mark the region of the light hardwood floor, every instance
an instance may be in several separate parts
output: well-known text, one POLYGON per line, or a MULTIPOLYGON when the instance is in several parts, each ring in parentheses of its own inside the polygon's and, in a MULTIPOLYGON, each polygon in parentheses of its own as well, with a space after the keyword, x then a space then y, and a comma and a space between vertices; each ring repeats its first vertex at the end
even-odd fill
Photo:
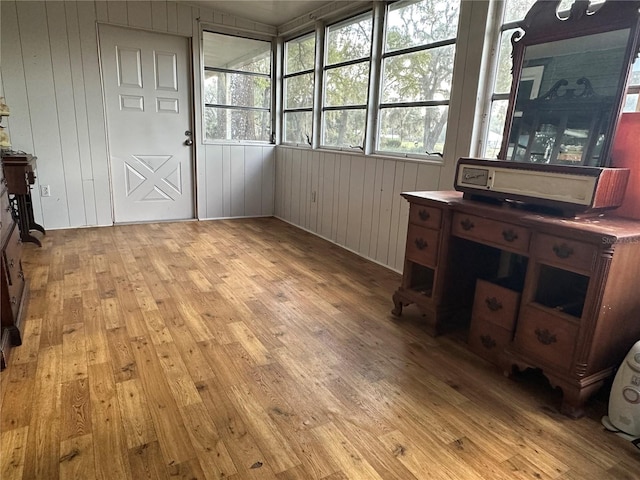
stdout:
POLYGON ((409 307, 400 321, 390 315, 392 295, 400 276, 276 219, 151 224, 48 232, 41 248, 26 244, 24 264, 31 288, 22 347, 12 349, 8 369, 1 373, 1 480, 18 479, 246 479, 459 479, 463 480, 554 479, 640 479, 640 452, 629 443, 603 430, 598 419, 606 410, 606 398, 590 402, 588 416, 575 422, 556 413, 560 396, 533 377, 512 381, 466 350, 462 337, 428 337, 420 327, 420 317, 409 307))

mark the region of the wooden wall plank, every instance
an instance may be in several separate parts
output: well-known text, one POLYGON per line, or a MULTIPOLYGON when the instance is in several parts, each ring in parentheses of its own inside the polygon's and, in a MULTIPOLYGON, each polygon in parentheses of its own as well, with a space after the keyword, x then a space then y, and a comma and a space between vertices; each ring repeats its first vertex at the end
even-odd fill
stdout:
MULTIPOLYGON (((109 18, 107 0, 95 0, 96 17, 96 21, 105 23, 109 22, 109 18)), ((67 3, 72 3, 71 1, 67 3)))
POLYGON ((291 221, 292 197, 292 162, 293 152, 291 149, 287 149, 285 153, 285 162, 284 166, 285 170, 284 187, 284 195, 283 197, 284 201, 283 208, 284 206, 283 213, 284 217, 287 221, 291 221))
POLYGON ((309 216, 310 202, 309 183, 310 179, 309 172, 309 163, 310 151, 306 150, 301 151, 300 174, 300 199, 301 203, 300 220, 300 224, 304 229, 309 229, 309 216))
POLYGON ((218 145, 206 145, 206 160, 205 158, 206 169, 205 173, 206 177, 203 183, 206 190, 206 208, 204 214, 206 218, 219 218, 224 216, 224 208, 223 165, 223 161, 222 146, 218 145))
POLYGON ((319 233, 320 226, 319 217, 319 203, 320 189, 319 182, 320 162, 321 152, 312 152, 311 155, 312 162, 310 170, 311 172, 311 192, 315 194, 314 199, 311 204, 310 221, 310 230, 319 233))
POLYGON ((356 250, 369 257, 369 249, 371 242, 371 237, 373 218, 373 213, 375 186, 376 160, 365 160, 363 179, 363 190, 361 215, 361 227, 360 244, 356 250))
POLYGON ((193 18, 197 17, 197 11, 195 16, 193 15, 192 8, 190 5, 180 2, 177 5, 177 32, 181 35, 192 37, 193 33, 193 18))
MULTIPOLYGON (((79 168, 82 179, 81 189, 83 196, 85 215, 85 225, 95 225, 97 221, 96 205, 93 181, 93 172, 91 152, 89 141, 89 134, 85 84, 82 60, 82 53, 80 43, 80 35, 77 6, 77 2, 65 2, 65 10, 69 51, 71 71, 71 82, 74 96, 73 103, 75 111, 76 124, 76 138, 79 157, 79 168)), ((72 226, 82 225, 84 224, 72 224, 72 226)), ((106 13, 106 4, 104 7, 106 13)))
POLYGON ((390 265, 393 269, 395 266, 396 252, 398 245, 398 230, 400 226, 400 203, 405 201, 400 195, 402 191, 402 184, 404 176, 404 169, 407 164, 403 162, 395 162, 395 174, 391 207, 391 216, 389 230, 389 238, 388 255, 385 264, 390 265))
POLYGON ((243 187, 244 193, 244 208, 243 215, 248 216, 258 216, 262 214, 262 165, 263 161, 262 156, 262 147, 258 146, 248 146, 244 148, 244 183, 243 187))
POLYGON ((276 150, 275 146, 266 146, 262 148, 262 197, 261 202, 262 208, 261 215, 275 215, 275 193, 276 171, 276 150))
POLYGON ((137 0, 133 2, 130 1, 126 2, 128 25, 132 27, 136 27, 148 29, 153 28, 151 4, 152 2, 148 0, 137 0))
POLYGON ((336 240, 339 244, 344 245, 346 244, 348 220, 349 199, 350 199, 349 191, 350 187, 351 162, 354 157, 350 155, 340 155, 338 191, 338 206, 337 217, 336 240))
POLYGON ((375 259, 383 264, 387 264, 389 247, 389 238, 391 223, 391 213, 393 201, 396 166, 397 162, 390 160, 383 160, 382 179, 380 202, 380 209, 379 224, 377 234, 377 245, 375 259))
POLYGON ((284 157, 286 153, 286 149, 278 148, 276 150, 275 181, 274 202, 274 214, 282 219, 284 215, 283 209, 284 203, 283 199, 284 183, 284 172, 285 164, 284 157))
POLYGON ((321 165, 320 175, 322 179, 321 193, 319 195, 320 235, 328 239, 333 239, 332 231, 334 203, 335 169, 335 161, 336 155, 332 153, 325 154, 321 165))
POLYGON ((2 52, 2 66, 4 67, 3 86, 6 101, 14 115, 3 119, 3 125, 8 125, 11 137, 12 148, 29 152, 34 152, 34 142, 28 115, 17 115, 18 112, 29 112, 27 89, 24 81, 25 77, 22 48, 19 29, 16 2, 10 1, 2 1, 1 6, 2 52))
POLYGON ((232 196, 231 189, 231 153, 230 146, 226 145, 222 145, 222 173, 223 195, 223 217, 231 217, 231 200, 232 196))
POLYGON ((244 215, 245 207, 245 146, 230 146, 230 193, 231 197, 230 201, 231 207, 230 216, 235 217, 239 217, 244 215))
POLYGON ((83 187, 76 116, 70 53, 66 20, 65 4, 61 2, 46 2, 46 11, 50 41, 51 60, 54 78, 55 99, 57 115, 59 122, 59 132, 65 189, 67 195, 68 225, 86 225, 85 202, 83 187))
POLYGON ((167 31, 171 33, 178 33, 178 22, 177 3, 174 1, 166 1, 167 15, 167 31))
POLYGON ((152 29, 160 32, 164 32, 168 31, 167 1, 157 0, 151 2, 152 29))
POLYGON ((105 124, 105 115, 102 97, 101 79, 97 55, 98 50, 95 26, 95 11, 93 2, 77 2, 82 58, 82 66, 84 75, 86 104, 88 117, 89 142, 91 154, 97 225, 109 225, 113 224, 111 208, 111 201, 109 165, 107 150, 105 124))
POLYGON ((359 251, 361 235, 362 235, 362 223, 365 206, 363 202, 364 194, 365 164, 367 160, 363 157, 357 156, 351 156, 351 163, 350 178, 348 192, 347 229, 345 244, 348 248, 354 251, 359 251))
POLYGON ((291 149, 292 156, 291 163, 291 212, 290 221, 297 225, 301 225, 301 190, 300 186, 301 178, 301 158, 302 152, 298 149, 291 149))
POLYGON ((68 206, 60 139, 58 113, 56 107, 55 90, 50 47, 47 39, 49 34, 44 2, 17 2, 18 19, 24 59, 25 79, 29 104, 29 113, 34 140, 34 154, 41 158, 37 165, 39 181, 50 185, 52 196, 41 199, 42 213, 44 218, 45 228, 63 228, 69 226, 68 208, 59 208, 60 204, 68 206))
POLYGON ((107 4, 109 23, 124 25, 128 25, 128 19, 127 2, 121 1, 108 1, 107 4))

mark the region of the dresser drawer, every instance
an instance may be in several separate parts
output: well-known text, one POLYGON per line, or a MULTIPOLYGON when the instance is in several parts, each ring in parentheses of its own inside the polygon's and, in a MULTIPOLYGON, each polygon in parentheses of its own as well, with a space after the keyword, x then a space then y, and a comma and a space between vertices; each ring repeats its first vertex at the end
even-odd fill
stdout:
POLYGON ((560 316, 533 306, 525 306, 521 312, 515 336, 515 343, 519 349, 542 361, 567 370, 571 369, 571 364, 574 353, 578 330, 578 325, 560 316))
POLYGON ((540 260, 581 271, 590 272, 594 269, 598 251, 597 245, 595 245, 544 234, 540 234, 535 237, 532 250, 533 254, 540 260))
POLYGON ((9 284, 13 284, 19 273, 21 274, 22 243, 17 225, 13 227, 13 229, 6 244, 3 255, 9 278, 9 284))
POLYGON ((479 279, 476 283, 472 313, 472 319, 480 320, 492 323, 509 331, 513 331, 518 312, 520 297, 519 293, 491 282, 479 279))
POLYGON ((2 254, 3 272, 6 276, 7 287, 7 298, 2 301, 11 307, 12 318, 15 319, 17 316, 25 285, 21 262, 22 244, 20 239, 18 226, 14 226, 2 254))
POLYGON ((407 237, 406 254, 407 259, 419 264, 432 267, 436 266, 439 243, 439 231, 426 228, 411 224, 409 224, 407 237))
POLYGON ((414 204, 410 204, 409 223, 433 229, 439 229, 441 226, 442 213, 441 209, 414 204))
POLYGON ((512 338, 513 332, 489 322, 488 322, 476 318, 472 319, 469 331, 468 344, 470 350, 494 364, 499 364, 499 359, 501 354, 509 344, 512 338))
POLYGON ((515 225, 499 221, 462 213, 455 213, 453 217, 452 234, 457 236, 492 245, 514 252, 526 255, 529 247, 530 233, 528 229, 515 225))

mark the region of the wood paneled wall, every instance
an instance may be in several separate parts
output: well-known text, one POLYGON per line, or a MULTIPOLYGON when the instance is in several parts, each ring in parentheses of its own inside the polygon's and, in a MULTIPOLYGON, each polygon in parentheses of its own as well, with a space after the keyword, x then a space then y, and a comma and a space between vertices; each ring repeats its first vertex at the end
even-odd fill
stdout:
POLYGON ((279 146, 276 155, 276 181, 275 216, 321 236, 358 254, 398 271, 402 271, 408 220, 408 204, 399 194, 404 191, 438 190, 442 166, 399 159, 337 153, 279 146))
MULTIPOLYGON (((36 183, 33 196, 36 219, 48 229, 112 224, 107 142, 97 43, 96 22, 106 23, 180 35, 192 38, 193 48, 195 138, 201 139, 201 78, 199 30, 202 23, 276 35, 274 28, 213 11, 170 1, 3 1, 1 7, 2 76, 4 92, 12 112, 8 120, 13 148, 33 153, 38 157, 37 182, 51 186, 51 197, 40 197, 36 183)), ((266 215, 273 215, 274 169, 274 147, 205 145, 199 140, 195 147, 198 217, 203 218, 266 215)))

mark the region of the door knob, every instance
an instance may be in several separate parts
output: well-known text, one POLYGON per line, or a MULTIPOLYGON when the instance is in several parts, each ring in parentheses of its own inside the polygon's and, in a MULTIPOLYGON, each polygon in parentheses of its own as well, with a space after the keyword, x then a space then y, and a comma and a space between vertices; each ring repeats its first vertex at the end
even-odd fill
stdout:
POLYGON ((184 145, 189 146, 193 145, 193 141, 191 139, 187 139, 186 141, 185 139, 184 145))

